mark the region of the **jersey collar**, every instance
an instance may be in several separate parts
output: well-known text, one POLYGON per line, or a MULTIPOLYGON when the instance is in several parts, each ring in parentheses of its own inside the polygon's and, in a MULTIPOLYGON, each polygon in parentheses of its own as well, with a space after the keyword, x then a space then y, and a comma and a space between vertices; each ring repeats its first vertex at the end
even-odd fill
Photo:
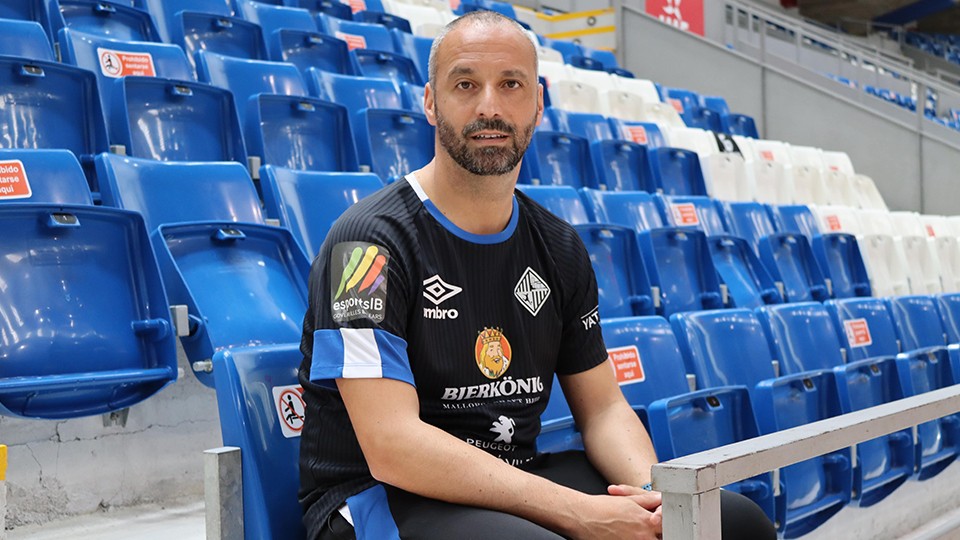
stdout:
POLYGON ((504 230, 497 233, 484 235, 471 233, 460 228, 446 217, 427 196, 415 175, 411 173, 404 177, 413 189, 427 210, 443 227, 456 236, 468 242, 479 244, 496 244, 504 242, 511 237, 517 226, 519 214, 519 207, 515 194, 513 197, 511 218, 504 230))

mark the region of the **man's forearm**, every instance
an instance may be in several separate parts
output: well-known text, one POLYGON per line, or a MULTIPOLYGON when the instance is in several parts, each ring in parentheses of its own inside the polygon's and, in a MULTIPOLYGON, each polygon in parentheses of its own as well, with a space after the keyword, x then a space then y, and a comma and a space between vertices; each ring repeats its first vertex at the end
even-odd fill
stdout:
POLYGON ((650 468, 658 461, 651 441, 644 426, 632 409, 624 401, 607 408, 585 425, 582 433, 587 457, 593 465, 610 483, 643 486, 650 481, 650 468))

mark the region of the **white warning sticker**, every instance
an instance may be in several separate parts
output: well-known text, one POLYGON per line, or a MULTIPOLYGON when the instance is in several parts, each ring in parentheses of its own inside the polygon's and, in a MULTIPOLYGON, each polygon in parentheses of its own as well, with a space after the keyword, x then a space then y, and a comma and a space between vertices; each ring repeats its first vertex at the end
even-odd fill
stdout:
POLYGON ((156 73, 151 53, 139 53, 98 48, 97 51, 101 72, 105 77, 117 78, 125 76, 146 76, 155 77, 156 73))
POLYGON ((20 160, 4 160, 0 162, 0 200, 19 199, 32 197, 32 191, 23 165, 20 160))
POLYGON ((302 395, 304 391, 300 385, 288 385, 290 386, 273 387, 272 390, 276 410, 280 420, 280 424, 283 435, 287 438, 299 437, 303 427, 305 411, 305 403, 302 395))

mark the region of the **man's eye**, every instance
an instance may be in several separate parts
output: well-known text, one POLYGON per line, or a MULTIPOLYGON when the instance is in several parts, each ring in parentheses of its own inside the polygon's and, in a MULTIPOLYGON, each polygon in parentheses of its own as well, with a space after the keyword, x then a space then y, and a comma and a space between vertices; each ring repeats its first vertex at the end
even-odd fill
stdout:
POLYGON ((518 81, 515 80, 505 81, 505 86, 510 89, 519 88, 522 84, 518 81))
POLYGON ((457 88, 465 90, 469 89, 473 86, 470 82, 466 81, 462 81, 457 84, 457 88))

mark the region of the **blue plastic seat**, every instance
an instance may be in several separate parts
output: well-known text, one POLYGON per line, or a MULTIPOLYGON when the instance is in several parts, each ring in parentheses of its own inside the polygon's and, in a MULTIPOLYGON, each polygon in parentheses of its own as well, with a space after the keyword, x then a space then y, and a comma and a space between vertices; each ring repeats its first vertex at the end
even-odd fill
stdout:
POLYGON ((899 341, 901 351, 907 351, 929 347, 945 347, 947 343, 946 334, 942 324, 940 315, 935 298, 931 296, 921 295, 890 297, 886 299, 899 341))
POLYGON ((371 24, 377 24, 392 30, 396 29, 403 32, 411 33, 412 29, 410 23, 407 19, 392 14, 376 11, 364 10, 353 14, 353 20, 360 22, 371 24))
POLYGON ((302 170, 355 172, 360 170, 347 111, 343 106, 314 98, 273 94, 263 94, 257 102, 257 108, 252 111, 245 138, 251 155, 260 156, 263 164, 302 170))
POLYGON ((245 20, 234 14, 231 0, 137 0, 139 6, 146 8, 152 14, 164 41, 179 45, 183 48, 191 64, 195 64, 195 54, 201 50, 241 58, 264 60, 268 58, 265 46, 266 42, 259 25, 245 20))
POLYGON ((821 269, 831 280, 831 296, 838 298, 860 297, 871 296, 872 290, 867 272, 856 237, 850 234, 840 233, 832 233, 815 236, 811 247, 821 269))
POLYGON ((350 123, 355 138, 359 164, 368 168, 386 182, 390 182, 425 165, 434 157, 434 131, 423 114, 403 109, 402 98, 395 83, 391 80, 337 75, 312 69, 307 72, 312 94, 347 107, 351 114, 350 123))
POLYGON ((351 205, 381 188, 383 184, 377 176, 369 173, 338 173, 302 171, 267 165, 261 169, 261 183, 266 217, 279 219, 281 225, 290 229, 307 256, 311 260, 316 256, 333 222, 351 205))
POLYGON ((93 205, 93 200, 83 171, 74 155, 67 150, 5 149, 0 151, 0 204, 40 203, 49 204, 84 205, 93 205))
POLYGON ((0 113, 0 146, 7 148, 59 148, 71 150, 80 160, 91 181, 93 155, 108 150, 108 140, 95 75, 89 71, 59 63, 20 59, 11 57, 0 57, 0 96, 5 104, 0 113))
POLYGON ((110 131, 113 143, 125 146, 128 156, 168 161, 234 161, 245 163, 247 155, 237 114, 235 99, 229 90, 202 83, 146 77, 125 77, 116 81, 110 131))
POLYGON ((535 186, 518 184, 517 188, 532 199, 571 225, 585 224, 590 222, 586 209, 578 193, 574 188, 567 186, 535 186))
POLYGON ((6 19, 37 22, 46 30, 48 26, 47 9, 44 0, 5 0, 0 2, 0 18, 6 19))
POLYGON ((55 59, 48 36, 43 27, 38 22, 32 21, 0 18, 0 55, 13 56, 46 61, 55 61, 55 59))
POLYGON ((936 296, 941 321, 949 344, 953 344, 960 343, 960 293, 944 293, 936 296))
POLYGON ((727 233, 720 209, 716 201, 704 196, 667 196, 660 194, 655 194, 654 199, 666 219, 667 224, 674 227, 694 227, 702 231, 708 236, 723 235, 727 233))
POLYGON ((749 242, 755 251, 759 252, 759 245, 761 239, 777 232, 772 218, 766 206, 760 203, 752 202, 724 202, 727 215, 727 222, 729 230, 735 235, 745 239, 749 242))
POLYGON ((343 74, 355 74, 354 61, 350 54, 345 42, 332 36, 315 32, 306 32, 288 31, 281 34, 270 53, 271 60, 295 64, 304 75, 309 68, 343 74))
POLYGON ((429 79, 428 66, 429 53, 433 43, 433 39, 416 35, 396 29, 390 29, 394 44, 394 50, 402 54, 411 59, 416 66, 423 80, 426 81, 429 79))
POLYGON ((552 40, 549 44, 549 46, 563 55, 564 62, 568 64, 573 56, 584 56, 583 48, 580 44, 572 41, 558 40, 552 40))
POLYGON ((403 83, 401 86, 401 96, 406 108, 415 112, 424 113, 424 100, 425 86, 408 83, 403 83))
POLYGON ((643 145, 629 141, 617 140, 594 141, 590 146, 590 153, 594 168, 596 183, 600 188, 612 191, 638 191, 656 192, 656 186, 652 178, 652 172, 647 152, 643 145))
POLYGON ((578 189, 584 187, 597 188, 593 174, 587 139, 569 133, 561 132, 537 130, 533 135, 524 163, 533 166, 534 176, 543 185, 571 186, 578 189))
POLYGON ((0 271, 6 285, 0 293, 0 310, 17 330, 6 334, 0 388, 0 414, 31 418, 58 419, 95 415, 126 408, 146 399, 177 378, 176 339, 164 290, 142 218, 134 212, 83 205, 26 203, 0 205, 0 222, 8 235, 1 250, 0 271))
POLYGON ((156 25, 148 12, 132 7, 129 2, 109 0, 49 0, 49 29, 51 33, 51 39, 56 39, 61 29, 70 28, 87 33, 125 41, 147 41, 160 42, 160 37, 156 25))
POLYGON ((674 228, 660 228, 638 233, 638 241, 651 286, 655 287, 660 296, 659 301, 658 313, 666 316, 685 311, 722 308, 723 304, 718 278, 712 260, 704 233, 696 230, 686 230, 674 228))
POLYGON ((365 77, 392 79, 398 84, 408 83, 420 85, 425 84, 425 80, 421 75, 415 63, 409 58, 398 53, 368 49, 355 48, 349 52, 358 74, 365 77))
POLYGON ((823 301, 828 299, 829 293, 821 271, 805 236, 789 233, 781 233, 761 238, 759 245, 760 260, 782 285, 785 301, 790 302, 823 301))
POLYGON ((721 115, 721 126, 723 131, 730 135, 738 135, 754 139, 759 139, 760 137, 754 118, 748 115, 733 113, 726 115, 721 115))
MULTIPOLYGON (((698 388, 742 384, 748 386, 761 433, 771 433, 831 417, 841 413, 839 399, 832 371, 820 370, 776 377, 772 362, 774 354, 760 321, 750 309, 727 310, 681 313, 670 318, 687 366, 698 377, 698 388)), ((786 514, 780 520, 782 534, 788 538, 800 536, 813 530, 842 509, 851 498, 852 472, 850 449, 846 448, 782 468, 781 473, 786 514)))
POLYGON ((298 372, 302 357, 298 343, 258 347, 240 347, 219 351, 213 358, 216 381, 216 391, 223 445, 240 447, 242 474, 243 526, 245 537, 272 540, 306 538, 298 502, 300 433, 303 424, 304 406, 298 381, 298 372))
MULTIPOLYGON (((869 358, 884 357, 896 357, 897 369, 904 396, 911 396, 927 390, 940 387, 952 378, 949 356, 943 347, 917 349, 901 354, 895 325, 889 304, 882 299, 872 298, 851 298, 840 300, 830 300, 824 304, 830 312, 847 353, 848 362, 869 358)), ((917 426, 918 441, 917 448, 918 475, 921 479, 931 477, 939 472, 955 459, 957 448, 956 427, 956 416, 952 415, 938 421, 932 421, 917 426)))
POLYGON ((264 223, 258 196, 253 183, 243 164, 232 162, 162 162, 105 153, 96 158, 97 171, 102 187, 103 204, 136 211, 143 215, 149 231, 153 234, 162 224, 208 221, 229 221, 251 223, 264 223))
POLYGON ((658 191, 670 195, 708 195, 706 188, 698 155, 690 150, 669 147, 653 148, 648 150, 654 182, 658 191))
POLYGON ((626 121, 610 117, 607 121, 611 124, 612 133, 619 138, 641 144, 649 148, 658 148, 666 146, 666 141, 664 136, 657 124, 646 122, 626 121))
POLYGON ((674 88, 671 88, 666 91, 671 102, 678 111, 687 126, 712 131, 722 131, 721 115, 710 109, 701 107, 700 102, 700 96, 692 91, 674 88))
POLYGON ((544 110, 544 121, 539 128, 548 130, 568 132, 587 139, 591 141, 620 139, 614 135, 607 118, 602 115, 593 113, 573 112, 551 107, 544 110))
MULTIPOLYGON (((886 357, 844 363, 842 347, 830 314, 825 306, 817 302, 764 307, 757 312, 780 362, 781 372, 791 374, 814 369, 832 369, 839 393, 842 412, 846 413, 886 403, 903 397, 894 359, 886 357)), ((854 496, 860 506, 869 506, 885 498, 914 473, 915 459, 911 430, 906 429, 857 444, 857 463, 854 469, 854 496)))
MULTIPOLYGON (((239 12, 245 20, 259 25, 266 45, 268 58, 274 61, 290 61, 285 56, 301 56, 306 48, 314 56, 319 57, 318 46, 322 38, 317 37, 319 29, 313 15, 306 9, 245 0, 237 0, 239 12), (289 53, 292 49, 296 53, 289 53)), ((307 68, 302 58, 298 65, 303 69, 307 68)), ((329 54, 330 45, 326 45, 323 50, 329 54)))
POLYGON ((344 40, 350 49, 369 49, 388 52, 401 52, 396 50, 389 29, 381 25, 337 19, 333 17, 319 16, 317 21, 324 26, 319 28, 326 33, 344 40))
POLYGON ((197 55, 197 66, 199 79, 218 87, 230 90, 233 94, 242 125, 246 125, 251 112, 258 107, 258 100, 261 94, 274 94, 304 96, 308 95, 304 81, 297 67, 288 63, 251 60, 230 57, 201 50, 197 55))
POLYGON ((729 106, 725 98, 721 96, 712 96, 700 95, 700 103, 701 107, 712 110, 722 115, 731 113, 729 106))
POLYGON ((586 46, 582 46, 583 56, 592 60, 599 61, 606 70, 614 69, 619 67, 615 54, 612 51, 594 48, 586 46))
POLYGON ((812 241, 813 237, 821 234, 816 218, 808 205, 773 205, 769 207, 770 211, 773 215, 777 229, 783 232, 791 232, 801 234, 805 236, 812 241))
POLYGON ((592 217, 592 221, 600 223, 609 223, 630 228, 636 232, 640 232, 665 226, 664 219, 652 196, 648 193, 640 191, 623 191, 615 192, 590 189, 583 189, 581 193, 586 204, 588 215, 592 217))
MULTIPOLYGON (((741 385, 690 392, 678 343, 668 322, 660 316, 605 319, 602 323, 603 336, 623 394, 634 409, 646 419, 659 459, 666 460, 757 436, 758 430, 746 388, 741 385)), ((743 494, 756 501, 772 521, 776 518, 772 473, 766 473, 725 487, 743 494)))
POLYGON ((777 304, 783 301, 774 279, 762 264, 746 240, 732 235, 718 235, 707 239, 713 264, 717 272, 721 286, 725 287, 728 307, 755 308, 768 304, 777 304))
POLYGON ((596 275, 599 297, 599 311, 601 318, 655 314, 655 298, 651 294, 650 282, 641 259, 633 231, 627 228, 608 225, 582 224, 575 227, 587 250, 596 275))

